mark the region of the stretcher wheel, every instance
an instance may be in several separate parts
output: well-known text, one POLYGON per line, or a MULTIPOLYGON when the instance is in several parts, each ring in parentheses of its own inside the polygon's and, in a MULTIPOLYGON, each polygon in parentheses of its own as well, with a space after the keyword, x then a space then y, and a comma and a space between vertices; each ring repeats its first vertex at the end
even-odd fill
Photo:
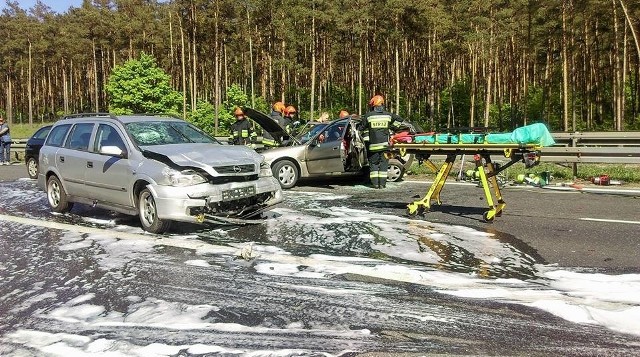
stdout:
POLYGON ((416 204, 411 204, 407 205, 407 215, 411 217, 414 217, 418 215, 423 215, 425 211, 425 208, 416 204))
POLYGON ((485 222, 489 223, 493 222, 496 214, 492 211, 487 211, 483 213, 483 218, 485 222))

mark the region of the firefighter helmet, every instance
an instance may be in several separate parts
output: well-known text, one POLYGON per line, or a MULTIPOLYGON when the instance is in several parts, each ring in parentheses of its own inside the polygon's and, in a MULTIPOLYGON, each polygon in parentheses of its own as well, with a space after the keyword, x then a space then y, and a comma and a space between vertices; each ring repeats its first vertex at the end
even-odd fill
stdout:
POLYGON ((296 107, 294 107, 290 105, 291 106, 287 106, 285 110, 285 114, 292 114, 297 112, 295 108, 296 107))
POLYGON ((350 114, 345 110, 341 110, 339 113, 339 118, 342 119, 348 117, 350 114))
POLYGON ((285 110, 285 106, 283 102, 277 101, 279 102, 274 103, 273 106, 273 110, 278 112, 283 113, 285 110))
POLYGON ((236 116, 240 116, 244 115, 244 113, 242 109, 238 107, 237 107, 234 112, 235 117, 236 116))
POLYGON ((369 103, 370 106, 372 107, 376 107, 384 105, 384 100, 383 96, 380 95, 376 95, 372 97, 369 103))

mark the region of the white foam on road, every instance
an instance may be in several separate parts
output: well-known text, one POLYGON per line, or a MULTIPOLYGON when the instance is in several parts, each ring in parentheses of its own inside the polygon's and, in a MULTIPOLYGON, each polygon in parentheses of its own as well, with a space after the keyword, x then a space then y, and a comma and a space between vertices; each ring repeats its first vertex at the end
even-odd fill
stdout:
MULTIPOLYGON (((293 234, 297 242, 312 245, 317 243, 314 239, 320 237, 325 245, 340 246, 342 237, 348 232, 390 257, 421 263, 443 264, 447 255, 471 254, 478 263, 479 269, 471 272, 459 273, 423 265, 402 264, 362 257, 315 254, 306 257, 296 256, 274 245, 254 243, 251 247, 255 270, 262 274, 324 279, 341 274, 351 274, 400 282, 419 284, 443 293, 461 297, 516 303, 540 309, 570 321, 585 324, 598 324, 620 332, 640 335, 640 274, 609 275, 589 273, 532 264, 531 257, 490 234, 469 228, 414 220, 341 206, 326 207, 327 202, 335 202, 339 196, 323 195, 320 203, 310 194, 290 194, 289 200, 299 199, 303 206, 296 209, 278 208, 265 225, 267 237, 276 237, 280 234, 293 234), (532 268, 535 275, 530 279, 505 279, 487 278, 481 272, 508 261, 510 267, 532 268), (447 247, 454 246, 464 251, 447 251, 447 247), (335 230, 345 227, 347 231, 336 234, 335 230)), ((237 256, 243 245, 221 246, 203 242, 192 235, 176 236, 159 236, 143 233, 137 228, 122 226, 105 229, 64 224, 0 214, 0 221, 64 231, 59 243, 59 249, 67 251, 85 249, 97 244, 101 249, 98 259, 101 268, 110 271, 120 269, 131 260, 154 253, 157 246, 170 246, 192 250, 204 258, 188 260, 184 263, 197 268, 212 268, 205 256, 218 255, 237 256)), ((41 312, 38 317, 91 326, 123 326, 150 327, 163 329, 240 331, 258 334, 265 332, 274 333, 273 329, 232 324, 210 323, 204 316, 218 308, 214 305, 195 305, 131 296, 128 300, 132 303, 125 312, 108 311, 94 301, 94 294, 85 294, 53 309, 41 312)), ((139 346, 128 342, 27 330, 18 330, 6 336, 12 343, 21 343, 44 353, 78 355, 99 353, 105 355, 172 355, 186 348, 192 353, 253 354, 260 355, 260 351, 236 350, 207 345, 173 346, 154 344, 139 346)), ((349 298, 368 294, 362 291, 341 290, 330 292, 349 298)), ((304 330, 294 321, 282 333, 304 330)), ((302 351, 283 350, 270 352, 285 356, 294 355, 302 351)), ((350 331, 326 331, 327 333, 366 334, 365 330, 350 331)), ((438 318, 428 316, 413 316, 420 319, 438 318)), ((52 296, 42 296, 32 300, 39 301, 52 296)))

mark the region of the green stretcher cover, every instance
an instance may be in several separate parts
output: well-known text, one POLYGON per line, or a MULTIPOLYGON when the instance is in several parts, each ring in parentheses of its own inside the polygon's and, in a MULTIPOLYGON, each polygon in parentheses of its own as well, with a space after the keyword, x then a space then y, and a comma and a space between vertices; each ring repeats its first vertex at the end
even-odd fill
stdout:
POLYGON ((485 143, 490 144, 533 144, 545 147, 555 144, 555 141, 544 123, 536 123, 529 125, 520 127, 511 132, 505 133, 469 134, 440 134, 416 135, 414 139, 414 143, 447 144, 481 144, 485 143))

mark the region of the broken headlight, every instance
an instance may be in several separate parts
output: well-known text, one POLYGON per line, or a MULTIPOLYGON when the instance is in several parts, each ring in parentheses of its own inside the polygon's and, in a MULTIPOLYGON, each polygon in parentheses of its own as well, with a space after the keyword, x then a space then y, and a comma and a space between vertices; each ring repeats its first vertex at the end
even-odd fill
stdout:
POLYGON ((260 164, 260 168, 259 177, 269 177, 273 175, 270 165, 265 161, 264 161, 260 164))
POLYGON ((166 180, 166 185, 174 186, 178 187, 182 187, 195 185, 207 182, 205 178, 193 170, 187 169, 188 170, 179 171, 172 169, 166 168, 168 169, 163 170, 163 175, 166 180))

